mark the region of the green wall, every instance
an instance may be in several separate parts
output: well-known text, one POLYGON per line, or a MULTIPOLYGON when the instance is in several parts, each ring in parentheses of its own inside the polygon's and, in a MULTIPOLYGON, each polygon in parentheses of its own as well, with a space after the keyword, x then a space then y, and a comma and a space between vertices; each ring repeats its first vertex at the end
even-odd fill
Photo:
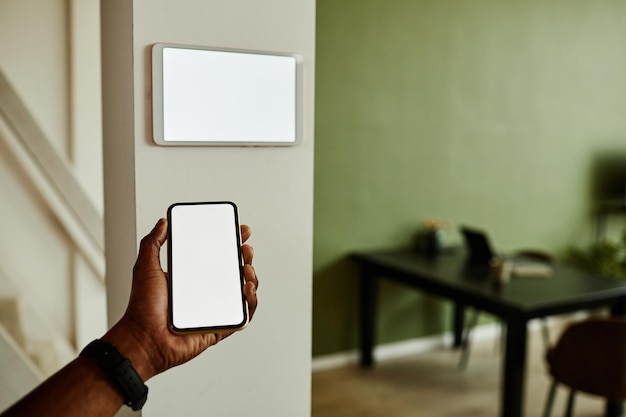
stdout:
MULTIPOLYGON (((317 0, 316 127, 314 233, 314 356, 355 349, 357 337, 357 275, 346 255, 355 250, 407 244, 423 219, 430 216, 445 218, 454 226, 448 235, 449 243, 458 242, 456 225, 466 223, 486 228, 501 251, 524 247, 537 247, 558 252, 571 245, 587 243, 592 237, 591 184, 593 162, 602 153, 623 151, 626 146, 626 2, 619 0, 317 0)), ((389 342, 447 331, 450 307, 444 302, 388 284, 383 289, 380 341, 389 342)))

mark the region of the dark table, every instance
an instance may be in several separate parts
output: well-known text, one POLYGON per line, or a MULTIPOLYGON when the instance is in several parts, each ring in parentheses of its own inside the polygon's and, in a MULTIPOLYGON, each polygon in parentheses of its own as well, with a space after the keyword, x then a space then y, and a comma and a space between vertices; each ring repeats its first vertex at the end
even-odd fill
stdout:
MULTIPOLYGON (((552 275, 547 278, 513 278, 504 286, 496 286, 490 278, 487 268, 467 266, 465 252, 457 250, 434 256, 421 255, 410 249, 386 250, 354 253, 351 257, 359 266, 360 276, 360 289, 361 365, 372 366, 373 362, 372 352, 375 340, 375 328, 378 285, 379 279, 388 279, 449 299, 455 303, 454 325, 455 345, 460 345, 464 323, 464 307, 473 307, 490 313, 502 319, 506 325, 506 346, 504 356, 500 416, 505 417, 523 417, 523 400, 526 360, 527 338, 527 324, 531 319, 607 306, 615 316, 626 314, 626 282, 595 275, 561 264, 554 265, 552 275)), ((613 417, 622 415, 622 403, 607 402, 606 415, 613 417)))

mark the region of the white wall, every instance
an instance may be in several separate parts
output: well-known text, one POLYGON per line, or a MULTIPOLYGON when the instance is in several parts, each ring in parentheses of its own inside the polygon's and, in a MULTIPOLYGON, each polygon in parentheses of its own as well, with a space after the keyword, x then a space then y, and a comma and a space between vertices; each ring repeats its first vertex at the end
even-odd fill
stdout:
POLYGON ((168 205, 176 201, 233 200, 239 205, 241 221, 252 226, 255 263, 261 282, 259 293, 260 305, 254 320, 247 329, 208 351, 193 361, 149 381, 150 395, 143 412, 147 416, 307 416, 310 412, 310 385, 313 134, 314 48, 315 2, 311 0, 230 1, 190 0, 181 3, 162 0, 108 0, 102 3, 104 112, 105 221, 106 225, 107 278, 110 323, 121 317, 130 289, 130 274, 139 240, 165 212, 168 205), (149 88, 149 46, 156 41, 300 53, 304 58, 304 140, 300 146, 289 148, 166 148, 154 146, 150 137, 149 88))
MULTIPOLYGON (((0 184, 2 196, 0 200, 0 224, 5 238, 0 240, 0 262, 21 291, 30 293, 31 298, 47 312, 50 318, 69 337, 72 330, 69 323, 71 254, 61 228, 44 205, 12 156, 11 151, 0 144, 0 184)), ((37 1, 30 6, 40 7, 42 14, 33 14, 26 2, 0 0, 0 68, 48 137, 61 149, 65 150, 67 125, 67 84, 63 74, 67 73, 65 44, 67 39, 65 27, 64 10, 59 1, 37 1)))
MULTIPOLYGON (((102 191, 99 59, 93 59, 92 54, 99 58, 99 32, 92 22, 99 20, 98 0, 0 0, 0 68, 48 139, 72 165, 96 207, 102 208, 102 191)), ((84 263, 58 220, 48 207, 14 157, 10 149, 0 141, 0 226, 6 238, 0 240, 0 262, 15 283, 31 302, 39 307, 48 320, 69 340, 76 340, 79 346, 103 331, 104 297, 89 298, 90 317, 81 317, 83 324, 76 325, 72 297, 77 294, 76 285, 83 285, 102 292, 94 274, 84 263)))
POLYGON ((53 142, 63 151, 68 150, 68 112, 68 60, 69 52, 67 46, 67 9, 64 0, 0 0, 0 65, 14 86, 19 86, 20 95, 47 136, 53 142))

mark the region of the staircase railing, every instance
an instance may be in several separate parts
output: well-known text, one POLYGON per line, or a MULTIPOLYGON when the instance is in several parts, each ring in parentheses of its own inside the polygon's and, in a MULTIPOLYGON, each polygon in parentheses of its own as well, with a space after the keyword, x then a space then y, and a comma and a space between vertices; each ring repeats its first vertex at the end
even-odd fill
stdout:
POLYGON ((104 237, 102 216, 83 189, 77 178, 72 166, 64 155, 59 152, 47 138, 2 72, 0 70, 0 138, 10 150, 32 183, 43 197, 47 205, 62 225, 75 246, 97 277, 104 281, 105 268, 104 253, 104 237))

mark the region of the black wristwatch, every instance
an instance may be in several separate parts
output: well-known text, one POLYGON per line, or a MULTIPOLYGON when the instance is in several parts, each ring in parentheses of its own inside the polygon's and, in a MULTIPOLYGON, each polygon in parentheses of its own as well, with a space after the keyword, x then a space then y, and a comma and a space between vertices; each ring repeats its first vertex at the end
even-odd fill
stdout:
POLYGON ((128 359, 121 355, 117 348, 111 344, 99 339, 96 339, 85 347, 81 352, 79 356, 88 358, 95 362, 99 367, 112 381, 123 394, 125 399, 125 404, 130 407, 135 411, 141 410, 147 399, 148 389, 128 359))

